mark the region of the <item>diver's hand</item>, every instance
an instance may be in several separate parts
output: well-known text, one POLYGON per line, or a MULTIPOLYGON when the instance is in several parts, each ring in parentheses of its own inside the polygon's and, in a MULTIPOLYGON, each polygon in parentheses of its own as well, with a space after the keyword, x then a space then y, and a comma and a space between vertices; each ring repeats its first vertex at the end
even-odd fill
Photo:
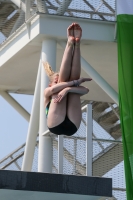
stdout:
POLYGON ((61 102, 64 97, 68 94, 68 89, 66 88, 64 89, 58 93, 58 94, 54 99, 54 103, 58 103, 61 102))

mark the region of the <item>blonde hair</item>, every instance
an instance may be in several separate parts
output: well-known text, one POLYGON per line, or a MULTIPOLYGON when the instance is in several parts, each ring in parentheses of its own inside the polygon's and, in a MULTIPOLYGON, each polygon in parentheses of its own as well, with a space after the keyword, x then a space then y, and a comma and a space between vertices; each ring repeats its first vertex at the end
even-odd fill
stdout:
POLYGON ((50 82, 52 82, 53 76, 54 75, 59 73, 53 71, 52 68, 48 62, 43 62, 44 70, 45 68, 46 73, 50 80, 50 82))
POLYGON ((53 76, 55 73, 52 69, 52 68, 48 62, 43 62, 43 65, 47 75, 49 77, 53 76))

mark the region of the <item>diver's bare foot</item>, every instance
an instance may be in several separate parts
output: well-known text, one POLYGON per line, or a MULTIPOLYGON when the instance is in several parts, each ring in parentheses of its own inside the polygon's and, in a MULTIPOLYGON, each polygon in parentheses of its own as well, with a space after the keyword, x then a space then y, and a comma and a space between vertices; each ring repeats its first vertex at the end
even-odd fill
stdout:
POLYGON ((75 42, 78 44, 80 41, 82 34, 82 30, 79 24, 75 23, 74 24, 74 34, 75 42))
POLYGON ((74 23, 73 23, 68 27, 67 31, 68 41, 68 45, 73 46, 73 45, 75 41, 74 34, 74 23))

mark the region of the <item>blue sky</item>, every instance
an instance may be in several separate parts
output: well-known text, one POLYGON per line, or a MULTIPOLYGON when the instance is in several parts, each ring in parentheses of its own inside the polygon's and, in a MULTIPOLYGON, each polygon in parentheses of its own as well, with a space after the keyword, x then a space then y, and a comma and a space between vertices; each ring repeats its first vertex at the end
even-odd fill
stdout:
MULTIPOLYGON (((5 100, 0 95, 0 136, 1 140, 0 149, 0 160, 8 154, 10 153, 26 141, 27 132, 28 128, 28 122, 5 100)), ((25 95, 15 94, 11 94, 13 98, 15 98, 30 114, 32 105, 33 97, 32 95, 25 95)))

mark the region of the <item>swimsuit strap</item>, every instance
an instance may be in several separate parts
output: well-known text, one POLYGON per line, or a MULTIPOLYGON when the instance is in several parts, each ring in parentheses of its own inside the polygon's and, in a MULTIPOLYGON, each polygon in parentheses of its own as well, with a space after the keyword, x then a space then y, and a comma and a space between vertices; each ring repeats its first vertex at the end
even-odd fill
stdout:
POLYGON ((46 117, 47 119, 48 114, 51 101, 52 100, 50 100, 45 109, 46 117))

